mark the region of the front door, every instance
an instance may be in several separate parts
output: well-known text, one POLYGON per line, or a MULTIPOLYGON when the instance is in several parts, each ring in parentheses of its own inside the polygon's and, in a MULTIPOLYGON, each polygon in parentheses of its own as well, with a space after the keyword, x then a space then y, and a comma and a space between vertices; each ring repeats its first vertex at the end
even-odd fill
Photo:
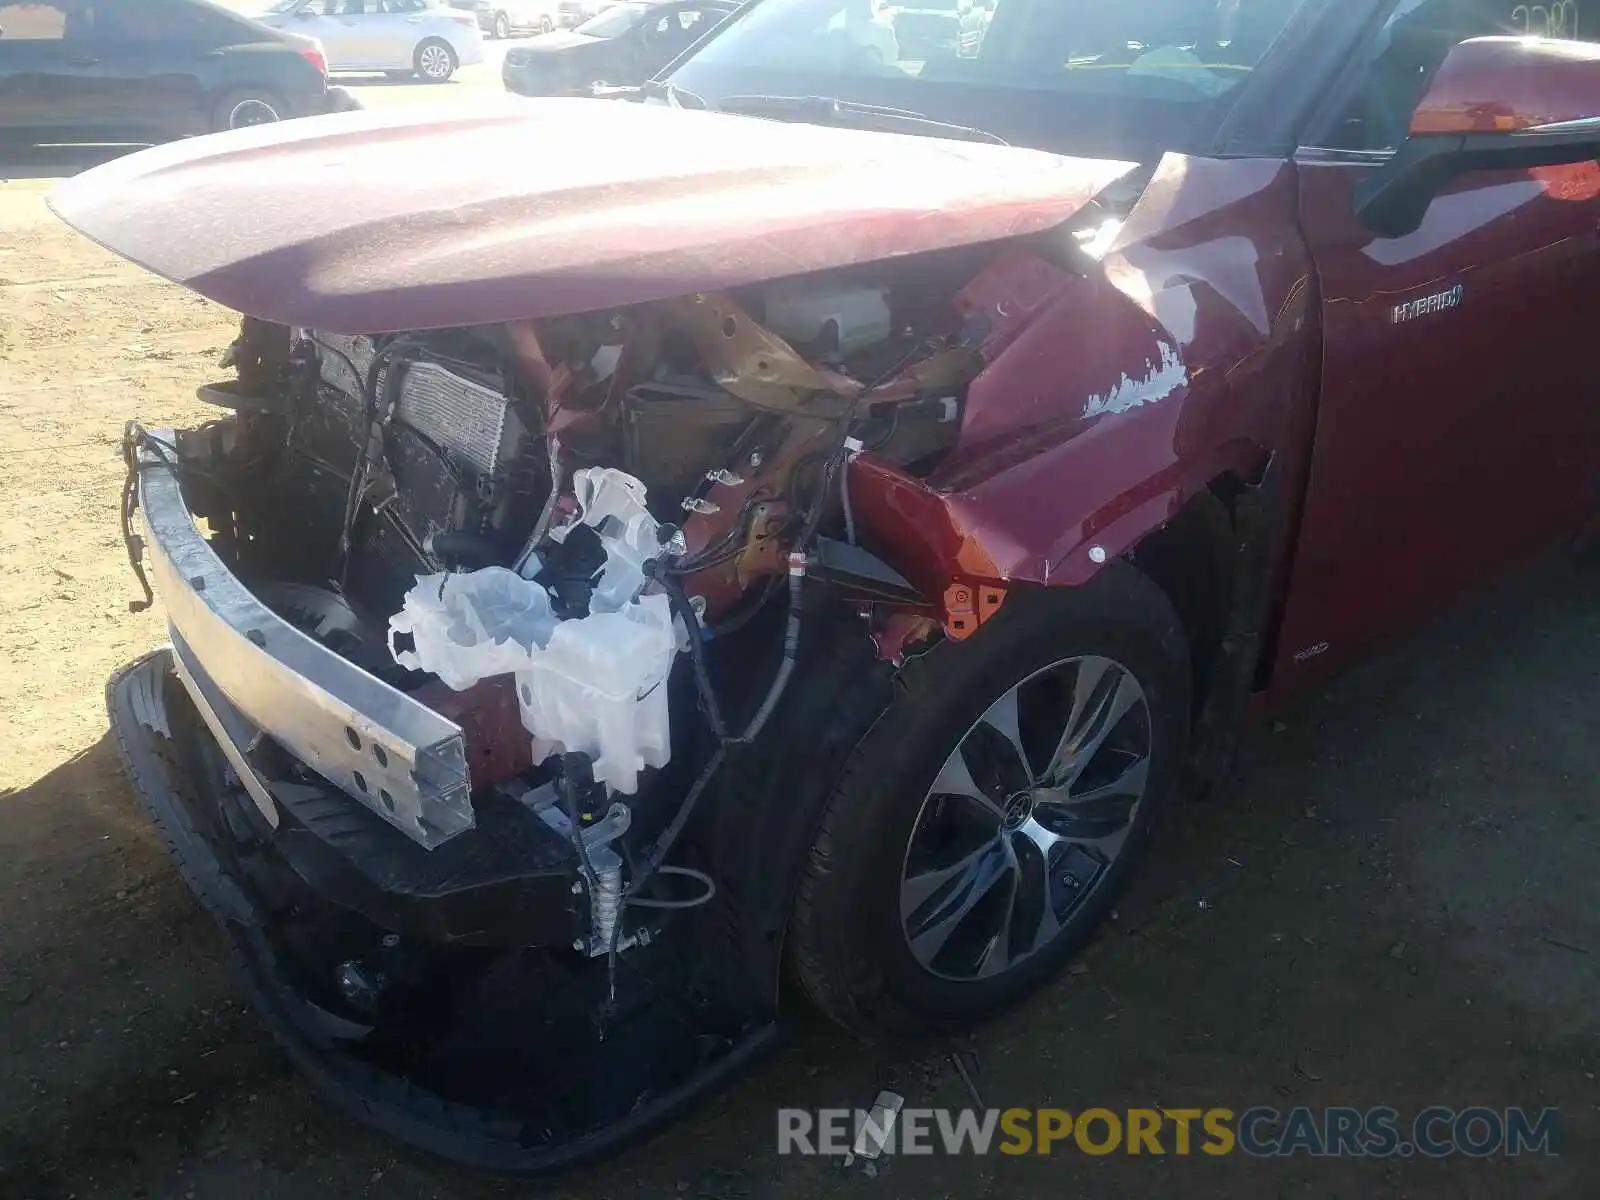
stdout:
POLYGON ((1594 347, 1600 332, 1600 180, 1593 166, 1464 174, 1434 200, 1420 229, 1400 238, 1377 237, 1355 220, 1352 193, 1405 137, 1411 111, 1450 46, 1469 37, 1517 30, 1511 0, 1402 0, 1367 52, 1350 100, 1298 156, 1303 226, 1320 282, 1325 339, 1315 449, 1277 662, 1279 680, 1290 685, 1348 662, 1375 638, 1427 614, 1449 598, 1582 525, 1600 498, 1600 378, 1594 347))
POLYGON ((331 71, 369 70, 410 67, 409 57, 400 62, 392 46, 386 46, 386 31, 392 41, 394 19, 383 13, 381 0, 306 0, 298 8, 268 17, 267 23, 316 40, 321 44, 331 71))
MULTIPOLYGON (((338 0, 334 15, 327 19, 337 28, 338 63, 348 69, 377 69, 396 66, 396 54, 386 42, 393 39, 392 18, 383 12, 382 0, 338 0)), ((330 43, 325 46, 332 67, 334 58, 334 46, 330 43)))
POLYGON ((430 19, 427 5, 421 0, 365 0, 365 13, 359 23, 364 26, 365 44, 373 65, 387 69, 410 69, 415 49, 426 33, 424 26, 430 19))
POLYGON ((231 23, 206 7, 184 0, 94 0, 95 17, 107 47, 101 66, 106 103, 124 119, 130 129, 192 133, 210 131, 209 99, 200 78, 208 73, 207 60, 230 41, 238 40, 231 23))

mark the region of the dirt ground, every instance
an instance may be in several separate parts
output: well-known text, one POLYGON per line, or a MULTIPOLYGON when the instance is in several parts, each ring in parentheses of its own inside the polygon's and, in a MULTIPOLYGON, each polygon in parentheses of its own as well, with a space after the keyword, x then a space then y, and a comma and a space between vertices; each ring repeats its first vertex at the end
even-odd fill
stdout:
POLYGON ((0 766, 0 1198, 315 1200, 336 1195, 453 1200, 514 1195, 785 1200, 827 1194, 891 1197, 1579 1197, 1600 1195, 1600 869, 1600 563, 1560 558, 1501 588, 1255 733, 1225 794, 1180 814, 1159 845, 1151 870, 1084 961, 1027 1006, 978 1033, 976 1084, 988 1105, 1069 1107, 1309 1105, 1559 1107, 1564 1138, 1560 1157, 1442 1161, 1087 1157, 1071 1150, 1045 1159, 900 1159, 874 1179, 831 1162, 777 1157, 775 1106, 867 1105, 881 1086, 902 1091, 910 1105, 967 1103, 947 1058, 861 1050, 797 1011, 786 1048, 705 1109, 616 1162, 536 1190, 421 1163, 330 1112, 296 1077, 239 996, 214 931, 180 883, 124 783, 107 737, 101 690, 110 671, 163 638, 160 616, 127 612, 134 586, 116 529, 121 422, 172 423, 200 415, 193 393, 231 335, 230 315, 107 255, 54 222, 41 201, 51 179, 86 162, 58 151, 0 169, 0 686, 6 750, 0 766))

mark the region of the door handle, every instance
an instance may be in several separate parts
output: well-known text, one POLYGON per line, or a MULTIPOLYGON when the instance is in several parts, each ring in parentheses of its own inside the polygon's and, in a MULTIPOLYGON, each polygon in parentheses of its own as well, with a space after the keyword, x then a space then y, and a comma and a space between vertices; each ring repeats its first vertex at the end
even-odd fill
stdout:
POLYGON ((78 67, 86 67, 98 65, 101 60, 97 57, 86 57, 71 58, 67 62, 67 66, 78 67))
POLYGON ((406 19, 409 24, 417 25, 422 23, 422 18, 418 17, 411 17, 406 19))

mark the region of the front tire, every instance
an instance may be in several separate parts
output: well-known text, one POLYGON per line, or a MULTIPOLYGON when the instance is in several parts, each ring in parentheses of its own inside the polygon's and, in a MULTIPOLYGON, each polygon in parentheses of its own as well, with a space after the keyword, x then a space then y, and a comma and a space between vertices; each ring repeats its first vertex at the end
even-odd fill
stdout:
POLYGON ((790 962, 803 988, 824 1014, 868 1038, 909 1036, 961 1028, 1022 998, 1081 949, 1108 914, 1141 859, 1158 816, 1178 788, 1189 723, 1189 658, 1182 624, 1162 591, 1129 565, 1117 564, 1080 589, 1014 591, 1000 612, 964 642, 943 642, 904 670, 893 701, 852 756, 828 804, 798 891, 790 928, 790 962))
POLYGON ((450 81, 459 66, 456 54, 446 42, 436 38, 426 40, 419 44, 414 54, 414 70, 423 82, 440 84, 450 81))
POLYGON ((280 122, 289 115, 286 102, 271 93, 256 89, 238 89, 221 96, 212 109, 212 128, 217 132, 280 122))
POLYGON ((539 28, 540 34, 548 34, 554 31, 555 27, 553 20, 547 15, 540 17, 539 28))
POLYGON ((492 37, 498 40, 508 40, 511 36, 512 28, 507 14, 503 12, 495 13, 493 21, 492 37))

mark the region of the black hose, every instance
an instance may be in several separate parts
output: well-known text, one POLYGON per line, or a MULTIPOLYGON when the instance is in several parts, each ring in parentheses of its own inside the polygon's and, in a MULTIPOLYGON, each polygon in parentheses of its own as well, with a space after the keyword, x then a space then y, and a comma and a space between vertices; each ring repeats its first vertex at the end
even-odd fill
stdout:
MULTIPOLYGON (((343 592, 347 583, 355 521, 359 511, 361 498, 369 481, 372 462, 371 443, 380 418, 377 409, 378 372, 389 356, 411 344, 411 338, 401 336, 376 349, 362 384, 363 430, 358 459, 352 472, 342 524, 339 544, 341 556, 339 575, 339 591, 343 592)), ((349 357, 335 350, 352 368, 354 364, 349 357)))
POLYGON ((669 910, 685 910, 702 906, 714 898, 718 890, 714 881, 708 874, 692 868, 663 864, 657 868, 657 874, 665 876, 679 876, 693 879, 701 883, 705 889, 700 895, 678 900, 638 897, 625 901, 629 906, 646 909, 669 910))
MULTIPOLYGON (((607 952, 608 1003, 614 1003, 616 994, 616 966, 623 925, 620 909, 628 907, 647 907, 638 902, 637 892, 657 873, 666 869, 663 861, 692 815, 701 796, 720 768, 726 756, 726 743, 719 744, 686 795, 672 821, 657 840, 651 853, 621 893, 618 917, 614 924, 607 952)), ((715 894, 714 886, 698 903, 708 902, 715 894)), ((668 870, 687 870, 681 867, 668 870)))
POLYGON ((789 584, 790 596, 788 619, 785 632, 784 654, 767 696, 738 741, 741 745, 754 741, 770 718, 785 691, 795 666, 798 655, 803 607, 803 581, 808 567, 804 554, 796 553, 790 556, 789 584))
POLYGON ((121 533, 131 568, 143 592, 143 600, 129 601, 129 612, 141 612, 153 607, 155 597, 142 562, 142 540, 134 530, 133 518, 138 502, 139 453, 145 434, 144 429, 132 420, 125 426, 123 449, 126 470, 121 503, 121 533))
POLYGON ((742 611, 714 626, 705 626, 705 635, 708 642, 729 636, 743 629, 762 611, 781 585, 782 576, 775 574, 769 577, 767 584, 755 601, 747 604, 742 611))
MULTIPOLYGON (((804 526, 789 557, 789 608, 782 659, 760 707, 738 737, 728 736, 704 659, 705 628, 684 594, 681 583, 667 571, 653 572, 666 589, 673 608, 688 629, 697 686, 718 744, 667 827, 661 833, 641 867, 622 892, 621 906, 647 907, 636 895, 665 865, 665 860, 690 820, 702 796, 724 762, 730 745, 747 745, 761 733, 784 695, 798 659, 803 612, 803 582, 809 566, 806 550, 817 533, 833 477, 846 455, 853 417, 864 397, 901 372, 915 355, 916 349, 856 396, 842 422, 839 437, 825 460, 824 476, 804 526)), ((615 999, 616 963, 623 922, 618 916, 608 950, 609 998, 615 999)), ((682 906, 693 907, 710 901, 715 890, 682 906)))
MULTIPOLYGON (((725 730, 719 735, 719 744, 692 785, 673 818, 654 843, 652 850, 621 894, 622 907, 691 908, 709 902, 715 894, 714 888, 691 902, 643 904, 636 895, 657 873, 667 871, 687 873, 687 868, 667 868, 665 860, 686 827, 704 793, 724 763, 730 746, 748 744, 759 734, 778 705, 788 685, 798 657, 803 606, 803 584, 809 563, 805 555, 797 552, 790 555, 790 608, 782 660, 761 706, 738 738, 727 736, 725 730)), ((697 681, 709 703, 717 725, 721 723, 720 711, 703 660, 703 627, 685 598, 681 601, 694 649, 697 681)), ((608 983, 611 999, 615 999, 615 969, 623 922, 619 919, 614 926, 608 953, 608 983)), ((681 597, 681 585, 668 584, 669 598, 675 589, 681 597)))
POLYGON ((582 832, 581 792, 593 785, 590 760, 585 753, 566 753, 561 756, 559 789, 570 824, 571 839, 585 876, 585 881, 592 894, 598 883, 598 876, 592 864, 582 832))
MULTIPOLYGON (((704 653, 704 628, 686 595, 680 581, 664 571, 652 571, 666 591, 673 611, 684 624, 689 635, 691 659, 698 691, 709 724, 719 743, 727 742, 727 731, 713 684, 710 679, 704 653)), ((656 561, 646 563, 647 569, 656 566, 656 561)))
POLYGON ((137 421, 128 421, 124 427, 123 454, 126 469, 120 508, 121 533, 132 570, 142 589, 144 599, 129 602, 129 612, 142 612, 153 606, 155 597, 142 562, 143 540, 134 528, 133 518, 139 504, 138 477, 147 464, 140 463, 140 452, 146 450, 165 467, 181 485, 186 474, 205 480, 220 488, 221 484, 217 476, 210 472, 191 466, 185 467, 178 456, 177 447, 152 436, 137 421))
POLYGON ((719 746, 708 761, 686 795, 672 821, 657 839, 651 852, 625 891, 624 903, 628 903, 628 897, 638 892, 661 867, 693 813, 701 797, 726 758, 727 748, 725 744, 719 746))

